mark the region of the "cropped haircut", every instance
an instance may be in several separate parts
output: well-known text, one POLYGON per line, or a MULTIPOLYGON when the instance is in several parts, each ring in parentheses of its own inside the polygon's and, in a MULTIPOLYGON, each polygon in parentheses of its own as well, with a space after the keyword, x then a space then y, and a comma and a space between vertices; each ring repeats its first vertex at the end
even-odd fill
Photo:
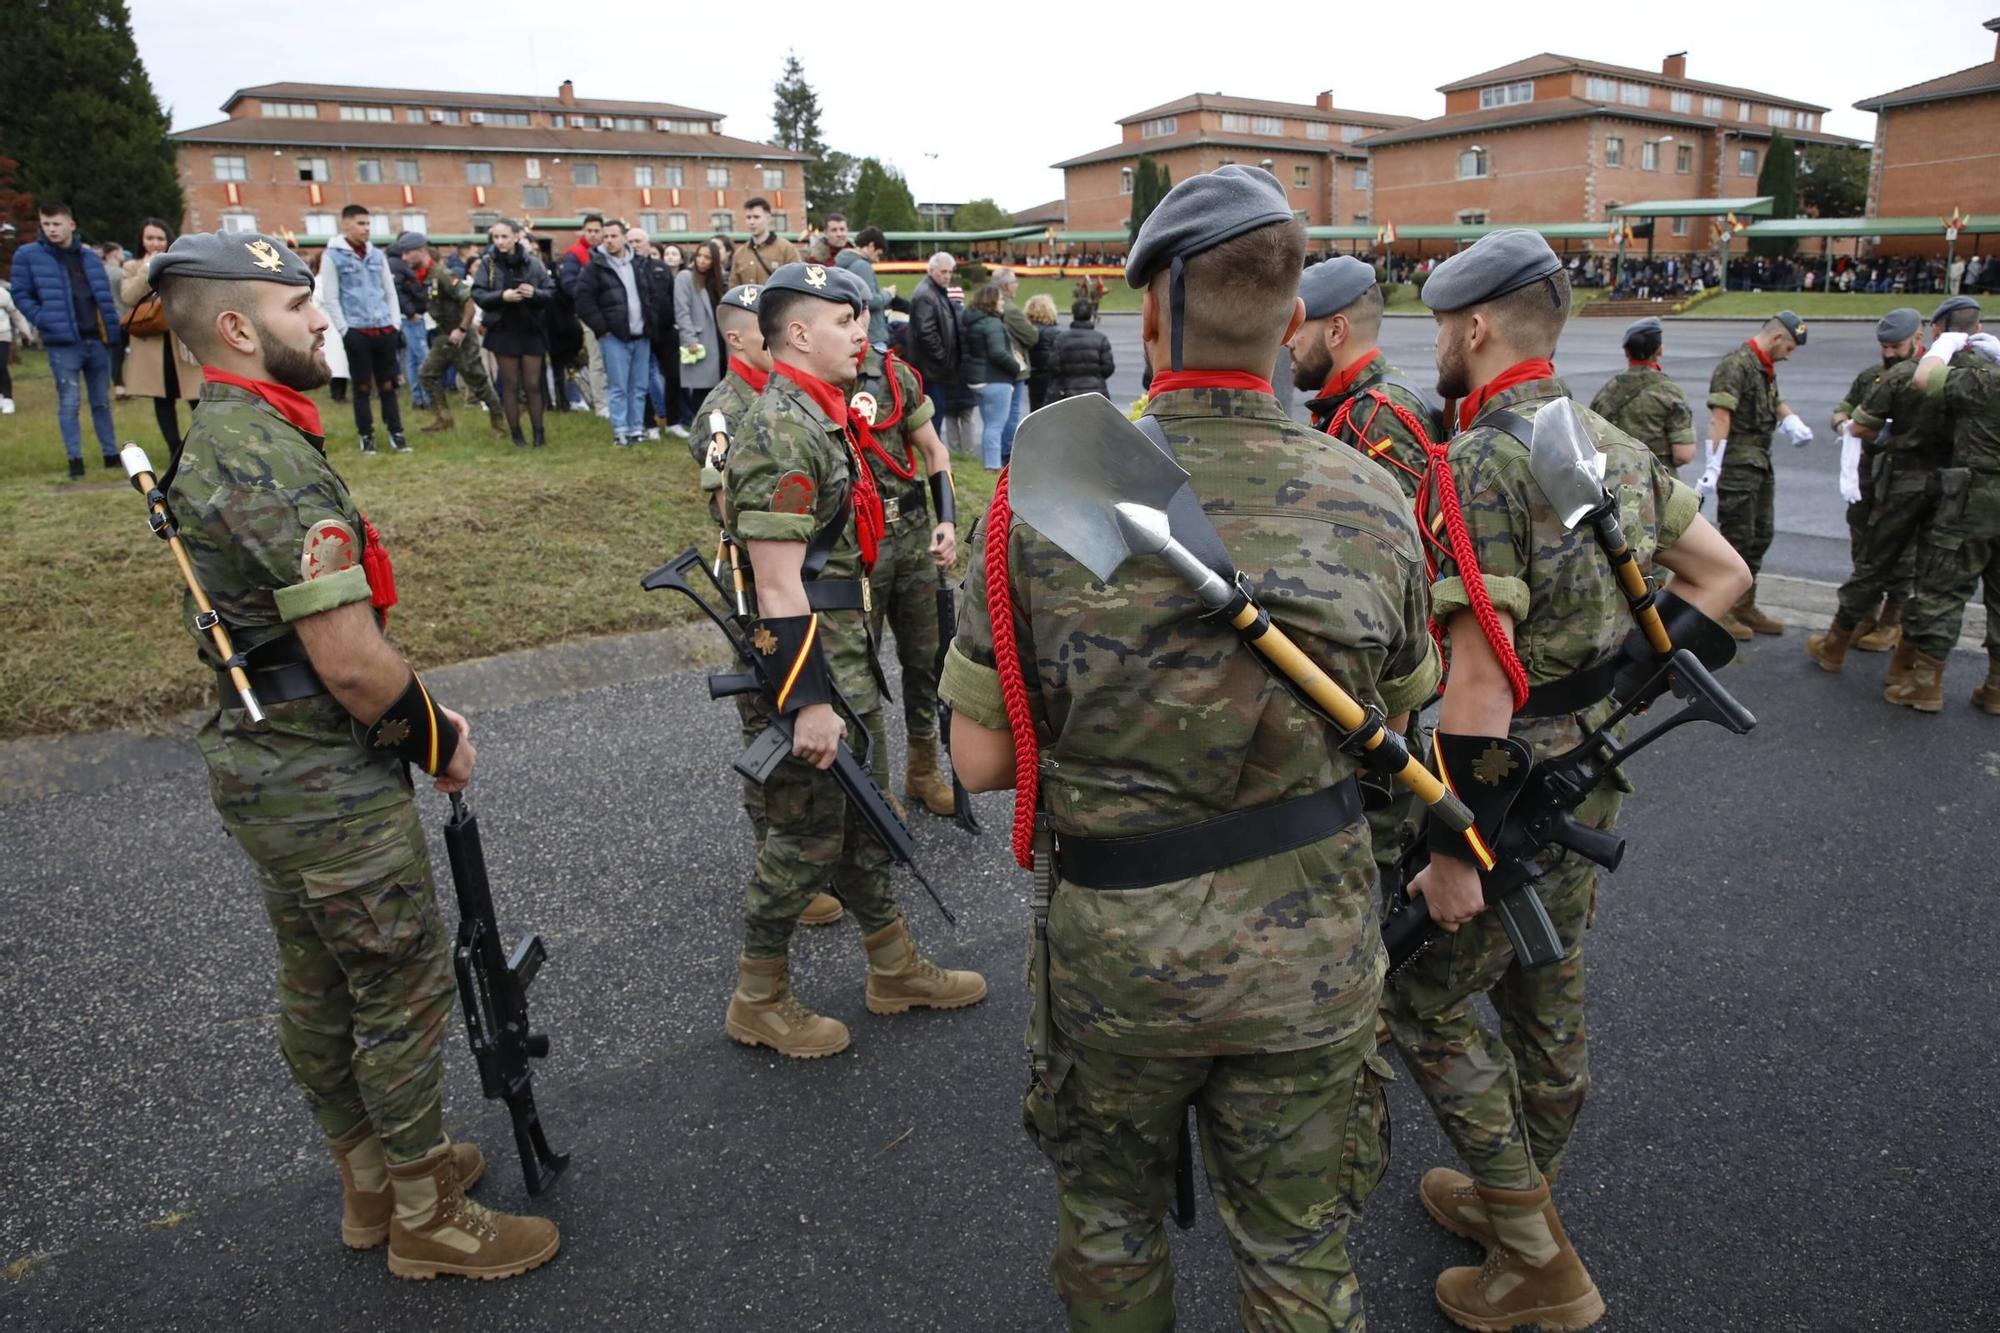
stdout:
MULTIPOLYGON (((1185 297, 1183 352, 1190 364, 1199 366, 1264 364, 1266 371, 1293 313, 1306 245, 1304 228, 1295 218, 1254 229, 1188 259, 1182 268, 1185 297)), ((1170 265, 1153 277, 1150 289, 1164 320, 1170 320, 1170 265)))
POLYGON ((341 221, 344 222, 356 216, 372 216, 372 212, 367 206, 356 203, 351 203, 343 207, 340 216, 341 221))
POLYGON ((1971 307, 1963 307, 1946 313, 1940 325, 1933 325, 1939 332, 1959 332, 1970 333, 1977 329, 1981 322, 1981 311, 1971 307))
POLYGON ((771 209, 769 201, 761 196, 754 196, 745 201, 744 208, 746 212, 752 209, 762 209, 768 213, 771 209))
POLYGON ((252 289, 263 284, 175 276, 169 271, 158 287, 161 305, 171 331, 199 360, 211 361, 219 340, 214 324, 221 313, 232 309, 250 316, 256 309, 256 292, 252 289))
POLYGON ((73 219, 74 215, 70 206, 63 202, 51 200, 40 203, 38 211, 40 217, 69 217, 73 219))
POLYGON ((843 213, 836 212, 827 214, 825 221, 828 226, 835 222, 847 223, 848 219, 843 213))
POLYGON ((751 324, 757 324, 761 328, 762 309, 751 310, 732 304, 726 304, 718 307, 716 312, 718 328, 724 332, 751 324))
POLYGON ((886 237, 881 228, 872 225, 863 228, 853 236, 853 242, 857 247, 871 245, 881 246, 886 244, 886 237))
POLYGON ((1559 268, 1555 273, 1482 304, 1479 308, 1486 312, 1499 335, 1513 348, 1529 358, 1546 358, 1552 356, 1570 313, 1571 289, 1566 272, 1559 268))
POLYGON ((1651 360, 1656 357, 1663 343, 1662 333, 1657 330, 1643 330, 1633 334, 1624 341, 1623 348, 1628 358, 1637 361, 1651 360))
POLYGON ((820 303, 821 298, 804 293, 787 290, 772 292, 767 287, 758 299, 757 322, 767 346, 775 350, 780 344, 780 336, 801 302, 820 303))
POLYGON ((1385 305, 1385 297, 1379 284, 1371 284, 1369 288, 1349 305, 1336 313, 1345 317, 1355 337, 1370 342, 1376 341, 1379 337, 1385 305))
POLYGON ((580 222, 580 227, 586 227, 592 222, 596 222, 601 226, 606 222, 603 214, 593 212, 582 215, 580 222))

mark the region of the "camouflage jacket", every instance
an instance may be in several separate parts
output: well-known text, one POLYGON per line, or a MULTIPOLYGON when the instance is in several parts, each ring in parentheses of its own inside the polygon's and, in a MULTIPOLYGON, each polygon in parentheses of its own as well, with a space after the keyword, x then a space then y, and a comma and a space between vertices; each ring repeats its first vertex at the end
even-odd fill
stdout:
POLYGON ((2000 367, 1981 359, 1971 365, 1962 365, 1955 357, 1948 373, 1933 380, 1931 393, 1940 399, 1953 432, 1951 466, 1971 469, 1970 484, 1962 510, 1955 515, 1945 511, 1937 528, 1987 540, 2000 539, 2000 367))
MULTIPOLYGON (((1634 623, 1612 569, 1587 525, 1568 533, 1529 472, 1529 447, 1497 427, 1480 423, 1497 407, 1531 420, 1541 407, 1569 393, 1562 380, 1532 380, 1501 392, 1486 404, 1472 427, 1453 438, 1447 455, 1484 585, 1495 607, 1514 617, 1514 644, 1532 686, 1555 681, 1597 664, 1614 653, 1634 623)), ((1644 446, 1593 412, 1580 412, 1606 459, 1605 488, 1617 497, 1627 539, 1642 569, 1677 541, 1697 515, 1696 495, 1644 446)), ((1563 751, 1582 738, 1577 716, 1514 720, 1509 732, 1529 744, 1537 758, 1563 751)), ((1432 591, 1434 613, 1441 622, 1469 606, 1464 573, 1445 557, 1432 591)), ((1593 706, 1582 718, 1592 725, 1612 710, 1608 701, 1593 706)))
POLYGON ((877 420, 885 420, 896 412, 899 400, 903 418, 885 430, 874 430, 875 438, 892 458, 913 466, 913 477, 899 477, 883 460, 870 453, 866 458, 886 506, 894 500, 896 516, 890 519, 891 525, 910 515, 928 512, 928 460, 915 444, 914 434, 934 418, 934 404, 923 392, 917 373, 898 357, 894 362, 895 384, 889 382, 884 357, 869 349, 861 374, 849 395, 851 405, 855 396, 865 392, 875 399, 877 420))
MULTIPOLYGON (((1931 469, 1949 466, 1953 451, 1953 426, 1941 395, 1923 392, 1914 382, 1919 360, 1912 358, 1895 364, 1884 371, 1852 414, 1854 422, 1878 430, 1888 424, 1891 434, 1887 445, 1877 445, 1877 453, 1893 460, 1896 465, 1931 469)), ((1953 370, 1974 368, 1988 364, 1978 354, 1967 347, 1949 362, 1953 370)))
MULTIPOLYGON (((774 372, 732 443, 724 484, 725 522, 736 540, 809 543, 815 533, 835 519, 853 486, 852 459, 843 431, 795 382, 774 372)), ((856 714, 864 715, 879 707, 880 698, 872 664, 865 614, 861 609, 820 612, 822 652, 835 685, 856 714)), ((824 580, 864 579, 854 519, 850 511, 820 576, 824 580)))
POLYGON ((1691 408, 1681 387, 1661 370, 1635 364, 1606 383, 1591 402, 1590 410, 1648 447, 1655 456, 1672 467, 1672 447, 1696 444, 1691 408))
MULTIPOLYGON (((1169 829, 1326 788, 1355 772, 1355 762, 1334 748, 1326 723, 1302 706, 1160 561, 1135 558, 1106 586, 1022 522, 999 534, 977 524, 939 697, 984 727, 1006 729, 983 572, 989 543, 1006 540, 1023 673, 1040 738, 1043 802, 1059 835, 1115 836, 1169 829)), ((1052 1015, 1071 1040, 1139 1055, 1206 1055, 1297 1049, 1337 1040, 1374 1021, 1381 965, 1369 827, 1358 817, 1350 826, 1297 850, 1137 891, 1105 892, 1065 885, 1055 895, 1049 920, 1052 1015)), ((1150 407, 1251 589, 1296 643, 1355 696, 1391 715, 1422 706, 1438 679, 1422 556, 1409 504, 1379 467, 1289 420, 1270 394, 1198 388, 1158 395, 1150 407)))
POLYGON ((710 428, 710 413, 720 411, 728 426, 732 443, 742 435, 749 414, 757 400, 759 392, 732 370, 703 399, 691 424, 687 442, 692 459, 701 470, 701 485, 708 498, 711 517, 720 525, 722 521, 721 498, 723 475, 708 468, 707 461, 712 439, 710 428))
MULTIPOLYGON (((1339 437, 1388 469, 1409 500, 1413 500, 1429 463, 1423 445, 1397 415, 1372 397, 1356 403, 1339 437)), ((1428 424, 1435 420, 1432 406, 1400 386, 1384 384, 1390 378, 1403 379, 1403 373, 1378 353, 1360 376, 1338 391, 1310 399, 1307 404, 1315 429, 1326 431, 1344 403, 1372 389, 1379 389, 1388 397, 1428 424)))
MULTIPOLYGON (((307 435, 262 399, 239 387, 207 382, 195 410, 167 501, 197 576, 240 651, 292 634, 292 621, 370 598, 362 562, 364 520, 315 436, 307 435)), ((328 693, 266 706, 266 722, 253 723, 231 702, 203 724, 198 741, 209 769, 214 801, 227 822, 310 822, 376 809, 406 798, 409 788, 400 760, 361 745, 349 715, 328 693)), ((183 619, 210 671, 216 666, 190 596, 184 600, 183 619)))
MULTIPOLYGON (((1873 388, 1884 376, 1888 366, 1878 361, 1864 369, 1857 375, 1846 394, 1835 406, 1833 412, 1833 419, 1845 418, 1852 419, 1857 408, 1866 401, 1873 388)), ((1863 440, 1861 444, 1860 459, 1861 476, 1865 481, 1875 458, 1882 448, 1880 441, 1863 440)))
POLYGON ((1747 341, 1733 349, 1720 360, 1712 373, 1706 405, 1711 408, 1721 408, 1732 413, 1728 443, 1731 447, 1767 451, 1771 434, 1776 428, 1781 394, 1776 385, 1775 371, 1768 375, 1747 341))
POLYGON ((464 324, 467 312, 466 307, 471 298, 471 284, 463 277, 454 273, 444 264, 433 262, 424 280, 427 313, 435 323, 438 337, 447 335, 452 328, 464 324))

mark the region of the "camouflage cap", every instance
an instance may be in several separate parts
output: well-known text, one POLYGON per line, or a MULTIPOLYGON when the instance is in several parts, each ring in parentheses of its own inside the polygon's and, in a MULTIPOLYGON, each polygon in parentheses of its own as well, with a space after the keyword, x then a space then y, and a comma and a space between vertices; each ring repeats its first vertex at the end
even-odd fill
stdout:
POLYGON ((1377 281, 1373 267, 1353 256, 1339 256, 1303 270, 1298 295, 1305 302, 1305 318, 1310 319, 1324 318, 1345 309, 1363 296, 1377 281))
POLYGON ((1808 330, 1805 322, 1801 316, 1790 310, 1780 310, 1773 316, 1774 320, 1783 326, 1796 345, 1803 346, 1807 343, 1808 330))
POLYGON ((1191 176, 1172 188, 1143 223, 1128 253, 1126 279, 1131 288, 1143 289, 1160 270, 1175 260, 1189 258, 1257 228, 1294 219, 1287 193, 1270 172, 1240 164, 1227 164, 1212 172, 1191 176))
POLYGON ((1878 342, 1885 345, 1900 343, 1914 336, 1917 332, 1921 322, 1920 314, 1915 308, 1902 307, 1891 310, 1878 321, 1875 332, 1878 342))
POLYGON ((148 270, 149 284, 156 290, 163 276, 231 281, 266 281, 295 286, 313 286, 314 277, 302 258, 280 241, 257 233, 188 233, 175 240, 167 251, 152 258, 148 270))
POLYGON ((1449 313, 1480 304, 1554 276, 1562 270, 1561 261, 1539 233, 1518 227, 1490 232, 1468 248, 1448 258, 1433 271, 1422 287, 1421 299, 1432 311, 1449 313))
POLYGON ((721 299, 720 305, 724 307, 733 307, 754 313, 757 307, 758 297, 763 289, 757 284, 740 284, 730 288, 721 299))
POLYGON ((840 270, 831 266, 814 263, 795 262, 780 266, 763 286, 763 293, 792 292, 850 305, 858 315, 866 306, 865 291, 856 291, 861 286, 857 280, 851 280, 840 270))
POLYGON ((1976 300, 1968 296, 1961 295, 1951 297, 1940 303, 1932 313, 1929 322, 1935 325, 1941 323, 1950 315, 1961 310, 1969 309, 1977 313, 1981 308, 1976 300))

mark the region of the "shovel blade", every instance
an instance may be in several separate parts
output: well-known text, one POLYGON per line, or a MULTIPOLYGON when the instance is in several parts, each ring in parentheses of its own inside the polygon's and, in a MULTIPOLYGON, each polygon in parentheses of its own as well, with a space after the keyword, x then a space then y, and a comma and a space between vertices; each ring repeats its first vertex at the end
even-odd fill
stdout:
POLYGON ((1566 397, 1552 401, 1535 413, 1530 451, 1530 474, 1554 508, 1564 529, 1572 529, 1604 501, 1605 461, 1574 402, 1566 397))
POLYGON ((1120 502, 1165 511, 1189 476, 1112 403, 1101 395, 1086 394, 1053 403, 1028 415, 1018 427, 1009 473, 1009 498, 1014 514, 1106 582, 1132 552, 1114 510, 1120 502))

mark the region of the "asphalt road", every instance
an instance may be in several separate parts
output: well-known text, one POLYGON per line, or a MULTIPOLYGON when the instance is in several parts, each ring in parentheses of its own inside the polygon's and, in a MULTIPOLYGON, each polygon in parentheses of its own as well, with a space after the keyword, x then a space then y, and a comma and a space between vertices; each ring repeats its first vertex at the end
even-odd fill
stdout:
MULTIPOLYGON (((910 883, 902 888, 918 938, 945 964, 980 967, 995 984, 987 1002, 960 1014, 873 1018, 862 1006, 862 953, 851 921, 801 938, 794 967, 802 994, 855 1029, 850 1053, 801 1065, 732 1045, 719 1030, 735 957, 749 844, 726 769, 737 725, 686 673, 480 707, 478 804, 505 928, 542 931, 552 952, 532 999, 556 1046, 538 1081, 549 1133, 575 1162, 542 1204, 564 1227, 564 1253, 533 1277, 497 1284, 395 1282, 380 1257, 339 1246, 335 1176, 275 1051, 269 941, 252 872, 219 830, 193 750, 156 743, 96 789, 0 800, 0 1012, 7 1016, 0 1072, 0 1326, 9 1329, 310 1329, 1043 1330, 1061 1326, 1045 1272, 1054 1229, 1050 1173, 1019 1130, 1026 880, 1006 854, 1007 796, 981 797, 982 837, 918 816, 924 862, 961 920, 948 929, 910 883)), ((1806 663, 1794 635, 1754 644, 1725 678, 1763 721, 1750 738, 1682 731, 1636 762, 1627 867, 1604 888, 1590 949, 1595 1086, 1560 1192, 1569 1228, 1610 1303, 1609 1329, 1989 1330, 1995 1326, 2000 985, 1994 978, 1993 814, 2000 806, 2000 725, 1964 703, 1981 662, 1956 655, 1946 716, 1927 719, 1878 703, 1879 656, 1829 678, 1806 663)), ((1449 1152, 1406 1079, 1393 1088, 1395 1158, 1354 1246, 1375 1329, 1440 1329, 1429 1288, 1440 1267, 1474 1257, 1421 1213, 1414 1182, 1449 1152)), ((482 1197, 503 1207, 525 1202, 498 1105, 482 1102, 456 1029, 449 1049, 448 1126, 493 1157, 482 1197)), ((1183 1329, 1233 1327, 1233 1272, 1206 1193, 1199 1229, 1176 1239, 1183 1329)), ((419 797, 434 831, 446 805, 419 797)))
MULTIPOLYGON (((1843 503, 1838 494, 1838 443, 1830 424, 1831 413, 1861 369, 1880 358, 1871 322, 1814 321, 1806 344, 1778 369, 1779 383, 1791 405, 1816 433, 1812 444, 1798 449, 1781 441, 1771 452, 1778 472, 1775 539, 1763 566, 1772 573, 1839 583, 1851 570, 1843 503)), ((1706 426, 1705 400, 1710 373, 1721 357, 1755 331, 1756 321, 1676 319, 1668 322, 1662 367, 1682 385, 1695 409, 1698 436, 1706 426)), ((1554 361, 1578 398, 1586 403, 1626 363, 1619 343, 1626 321, 1607 319, 1573 319, 1566 328, 1554 361)), ((1381 342, 1388 358, 1420 383, 1434 383, 1433 323, 1424 317, 1385 318, 1381 342)), ((1137 315, 1111 315, 1103 319, 1119 369, 1112 382, 1114 399, 1127 403, 1139 395, 1142 363, 1137 315)), ((1292 392, 1293 411, 1303 419, 1303 394, 1292 392)), ((1682 474, 1692 484, 1701 469, 1691 465, 1682 474)), ((1774 295, 1774 312, 1783 299, 1774 295)))

